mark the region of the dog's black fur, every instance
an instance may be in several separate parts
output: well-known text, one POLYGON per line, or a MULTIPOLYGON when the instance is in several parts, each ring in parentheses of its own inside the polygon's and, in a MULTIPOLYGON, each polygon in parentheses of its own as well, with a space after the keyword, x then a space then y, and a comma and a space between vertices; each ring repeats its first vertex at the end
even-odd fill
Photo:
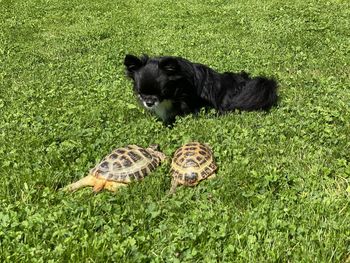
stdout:
POLYGON ((139 58, 132 55, 126 55, 124 62, 127 76, 133 80, 134 88, 135 93, 139 98, 144 107, 155 112, 158 117, 168 124, 174 122, 176 115, 182 115, 198 112, 202 107, 209 108, 215 108, 221 113, 225 113, 236 109, 248 111, 257 110, 267 110, 277 103, 277 84, 275 80, 263 77, 251 77, 246 72, 236 73, 227 72, 223 73, 219 73, 204 65, 191 62, 183 58, 169 56, 150 58, 146 55, 139 58))

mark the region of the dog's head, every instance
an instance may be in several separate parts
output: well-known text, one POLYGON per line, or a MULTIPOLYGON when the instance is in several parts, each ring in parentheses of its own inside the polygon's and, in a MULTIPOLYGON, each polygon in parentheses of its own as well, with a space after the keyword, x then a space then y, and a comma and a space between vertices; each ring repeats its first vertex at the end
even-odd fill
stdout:
POLYGON ((179 84, 182 78, 180 62, 178 58, 172 57, 150 58, 145 55, 139 58, 132 55, 126 55, 124 62, 127 76, 133 80, 134 90, 145 108, 150 109, 155 109, 163 100, 173 100, 180 91, 181 87, 179 84))

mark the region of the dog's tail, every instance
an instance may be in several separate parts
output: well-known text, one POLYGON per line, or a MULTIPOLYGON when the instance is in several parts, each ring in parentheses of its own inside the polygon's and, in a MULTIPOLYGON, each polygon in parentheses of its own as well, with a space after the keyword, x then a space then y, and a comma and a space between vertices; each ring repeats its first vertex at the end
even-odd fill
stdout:
POLYGON ((227 108, 230 108, 230 110, 236 109, 248 111, 259 110, 269 110, 273 106, 277 104, 278 97, 277 94, 277 82, 273 79, 262 77, 257 77, 253 78, 248 78, 242 87, 240 92, 234 96, 231 97, 229 101, 226 101, 231 105, 226 105, 227 108))

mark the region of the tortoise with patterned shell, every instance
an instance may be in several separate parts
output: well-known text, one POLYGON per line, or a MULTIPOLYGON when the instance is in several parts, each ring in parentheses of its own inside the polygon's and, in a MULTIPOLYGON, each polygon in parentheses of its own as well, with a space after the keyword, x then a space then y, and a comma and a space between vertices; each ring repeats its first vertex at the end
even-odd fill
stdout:
POLYGON ((92 186, 95 193, 105 189, 115 192, 119 187, 124 186, 133 181, 137 181, 141 180, 157 167, 166 157, 162 152, 158 151, 158 145, 152 145, 147 148, 143 148, 136 145, 129 145, 124 147, 115 149, 90 171, 88 175, 78 181, 67 186, 65 190, 70 191, 74 191, 87 186, 92 186))
POLYGON ((215 172, 217 168, 213 156, 212 150, 205 144, 197 142, 190 142, 177 149, 172 160, 171 166, 172 180, 171 186, 170 193, 174 193, 178 185, 193 186, 197 185, 201 181, 205 179, 215 177, 215 172))

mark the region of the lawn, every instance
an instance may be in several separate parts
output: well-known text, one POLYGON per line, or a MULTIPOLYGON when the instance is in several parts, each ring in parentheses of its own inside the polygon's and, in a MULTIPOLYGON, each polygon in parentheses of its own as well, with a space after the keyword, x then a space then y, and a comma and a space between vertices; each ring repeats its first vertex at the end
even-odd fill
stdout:
POLYGON ((0 262, 294 262, 350 262, 350 2, 346 0, 246 1, 180 0, 175 2, 158 0, 126 1, 1 0, 0 39, 0 262), (139 106, 132 93, 131 83, 124 75, 123 58, 127 54, 175 55, 208 65, 220 71, 244 71, 276 78, 279 83, 280 104, 269 112, 230 113, 222 117, 213 112, 178 118, 173 128, 166 127, 139 106), (177 148, 190 140, 204 141, 212 147, 219 170, 215 179, 204 181, 195 188, 180 187, 174 196, 167 195, 171 182, 170 164, 166 163, 141 182, 133 183, 117 193, 104 192, 97 194, 86 188, 72 194, 60 191, 62 187, 86 175, 93 166, 114 148, 132 143, 144 146, 155 143, 170 157, 177 148))

